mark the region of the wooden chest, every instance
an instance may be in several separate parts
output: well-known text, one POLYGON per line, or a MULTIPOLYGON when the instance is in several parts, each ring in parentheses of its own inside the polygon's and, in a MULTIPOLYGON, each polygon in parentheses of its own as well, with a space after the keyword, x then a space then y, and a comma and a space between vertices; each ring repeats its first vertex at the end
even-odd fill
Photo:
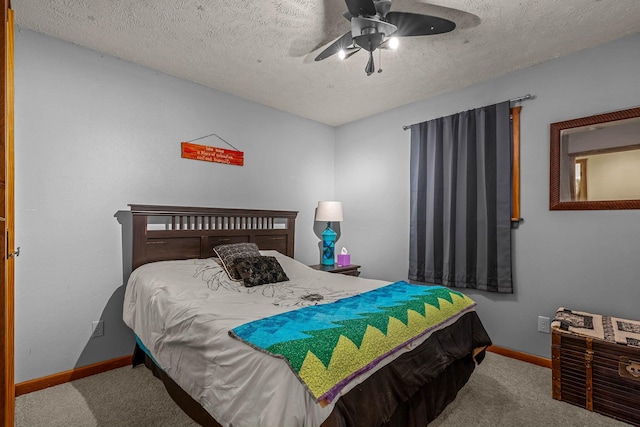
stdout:
POLYGON ((552 376, 553 398, 573 404, 640 427, 640 348, 582 335, 552 327, 552 376))

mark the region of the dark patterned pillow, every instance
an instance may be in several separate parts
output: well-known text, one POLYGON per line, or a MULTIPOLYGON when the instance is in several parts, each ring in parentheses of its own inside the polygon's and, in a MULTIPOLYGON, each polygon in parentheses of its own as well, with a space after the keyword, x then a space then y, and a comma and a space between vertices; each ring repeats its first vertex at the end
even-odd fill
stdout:
POLYGON ((271 256, 253 256, 249 257, 237 258, 235 265, 239 274, 242 278, 245 286, 250 287, 271 283, 288 281, 289 279, 281 266, 275 257, 271 256))
POLYGON ((220 245, 213 248, 214 251, 220 259, 224 268, 230 279, 237 281, 243 281, 235 267, 235 261, 237 258, 246 257, 261 256, 257 245, 253 243, 237 243, 235 244, 220 245))

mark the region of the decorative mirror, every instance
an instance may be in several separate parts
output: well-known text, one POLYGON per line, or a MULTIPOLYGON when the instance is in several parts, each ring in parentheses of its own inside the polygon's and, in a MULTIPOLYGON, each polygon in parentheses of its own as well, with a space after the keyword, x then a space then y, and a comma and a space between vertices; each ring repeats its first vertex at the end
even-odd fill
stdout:
POLYGON ((617 209, 640 209, 640 107, 550 124, 550 210, 594 210, 617 209))

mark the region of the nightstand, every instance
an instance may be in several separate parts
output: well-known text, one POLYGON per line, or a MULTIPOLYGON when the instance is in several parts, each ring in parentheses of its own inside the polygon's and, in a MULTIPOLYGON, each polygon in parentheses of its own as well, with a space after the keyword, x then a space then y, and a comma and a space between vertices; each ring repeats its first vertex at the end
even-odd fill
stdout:
POLYGON ((327 265, 318 264, 308 266, 319 271, 324 271, 332 273, 336 273, 353 276, 360 276, 359 268, 362 266, 358 265, 337 266, 337 264, 331 265, 327 265))

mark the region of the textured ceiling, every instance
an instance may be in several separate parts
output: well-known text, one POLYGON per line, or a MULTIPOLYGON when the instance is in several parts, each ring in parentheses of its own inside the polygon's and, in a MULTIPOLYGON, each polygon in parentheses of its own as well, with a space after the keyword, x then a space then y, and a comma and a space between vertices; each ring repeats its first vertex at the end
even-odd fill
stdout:
POLYGON ((442 35, 402 38, 398 51, 382 50, 382 72, 367 77, 364 71, 368 54, 362 50, 344 62, 335 56, 319 62, 312 61, 322 47, 350 29, 349 22, 341 15, 347 9, 344 0, 14 0, 12 4, 18 26, 30 29, 266 105, 333 126, 342 124, 465 86, 640 31, 640 0, 449 0, 423 1, 393 0, 392 10, 436 15, 454 21, 458 27, 452 32, 442 35))

